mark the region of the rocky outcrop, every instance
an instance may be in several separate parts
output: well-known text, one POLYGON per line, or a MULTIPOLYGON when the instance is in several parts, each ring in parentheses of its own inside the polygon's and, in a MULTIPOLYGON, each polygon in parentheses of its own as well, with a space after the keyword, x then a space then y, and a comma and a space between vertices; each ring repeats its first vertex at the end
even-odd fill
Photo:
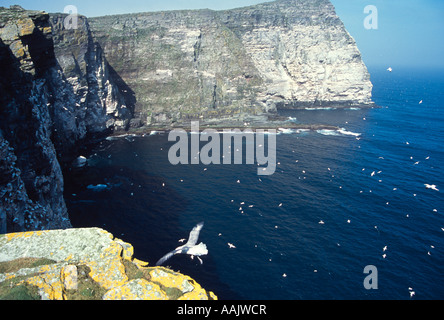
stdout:
POLYGON ((17 233, 0 235, 0 299, 83 300, 212 300, 217 299, 213 292, 207 291, 191 278, 182 274, 160 267, 149 267, 147 263, 133 257, 134 250, 132 245, 116 238, 106 231, 98 228, 89 228, 17 233))
POLYGON ((126 100, 120 93, 120 87, 111 79, 108 65, 102 54, 100 46, 92 41, 85 18, 79 17, 79 27, 75 30, 63 30, 61 25, 62 15, 51 15, 37 11, 27 11, 16 5, 8 9, 0 8, 0 217, 0 233, 31 230, 62 228, 70 226, 63 195, 63 181, 60 160, 72 160, 77 148, 95 136, 123 128, 128 125, 131 117, 130 109, 124 104, 126 100))
POLYGON ((93 35, 101 45, 110 64, 134 91, 137 102, 134 116, 145 124, 171 124, 192 118, 224 120, 274 112, 280 107, 337 106, 372 105, 371 96, 372 86, 369 75, 356 44, 336 14, 333 5, 327 0, 278 0, 249 7, 225 11, 198 10, 145 13, 101 17, 89 19, 93 35))

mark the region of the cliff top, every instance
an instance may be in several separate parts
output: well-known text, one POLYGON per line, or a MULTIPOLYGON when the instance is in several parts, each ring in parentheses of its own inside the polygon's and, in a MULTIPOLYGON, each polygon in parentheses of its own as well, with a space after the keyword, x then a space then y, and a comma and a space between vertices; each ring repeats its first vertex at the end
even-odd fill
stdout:
POLYGON ((162 267, 148 267, 148 263, 139 260, 133 257, 133 246, 115 237, 107 231, 97 228, 85 228, 83 229, 72 229, 17 233, 0 235, 0 299, 15 300, 33 299, 54 300, 167 300, 200 300, 217 299, 213 292, 208 292, 192 279, 187 276, 162 267))
POLYGON ((31 10, 27 10, 18 5, 14 5, 9 8, 1 7, 0 5, 0 27, 3 27, 8 21, 12 20, 16 20, 29 17, 33 19, 37 18, 40 16, 45 16, 49 15, 47 13, 43 11, 31 10))

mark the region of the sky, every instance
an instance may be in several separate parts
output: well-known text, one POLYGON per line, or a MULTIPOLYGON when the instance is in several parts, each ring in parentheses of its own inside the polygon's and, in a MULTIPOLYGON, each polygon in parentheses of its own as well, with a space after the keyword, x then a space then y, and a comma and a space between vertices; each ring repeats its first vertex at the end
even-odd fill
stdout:
MULTIPOLYGON (((395 68, 412 66, 424 68, 444 68, 444 0, 331 0, 336 9, 337 14, 341 18, 349 32, 356 41, 361 52, 365 63, 370 67, 378 67, 391 66, 395 68), (373 6, 371 11, 363 11, 369 5, 373 6)), ((167 10, 198 9, 206 8, 220 10, 252 5, 267 1, 263 0, 148 0, 68 0, 61 1, 47 0, 0 0, 0 6, 8 7, 13 4, 18 4, 26 9, 43 10, 50 12, 63 12, 66 5, 74 5, 78 9, 78 13, 90 17, 114 14, 167 10)))

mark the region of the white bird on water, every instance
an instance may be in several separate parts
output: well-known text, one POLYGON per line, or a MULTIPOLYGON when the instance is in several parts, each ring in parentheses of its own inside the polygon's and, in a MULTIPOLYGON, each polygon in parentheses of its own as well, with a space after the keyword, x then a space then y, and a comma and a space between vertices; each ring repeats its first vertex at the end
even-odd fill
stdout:
POLYGON ((156 266, 160 266, 167 260, 173 256, 177 254, 188 254, 192 257, 197 256, 201 264, 203 263, 199 256, 206 255, 208 254, 207 246, 202 242, 197 245, 196 244, 198 240, 200 231, 205 223, 201 222, 194 227, 190 232, 188 240, 186 244, 178 247, 174 250, 168 253, 161 258, 156 264, 156 266))

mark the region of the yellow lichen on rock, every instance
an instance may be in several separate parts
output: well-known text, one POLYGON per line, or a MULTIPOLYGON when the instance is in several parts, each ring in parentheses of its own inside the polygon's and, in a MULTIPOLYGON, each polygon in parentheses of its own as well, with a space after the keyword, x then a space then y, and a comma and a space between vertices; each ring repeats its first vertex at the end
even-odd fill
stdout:
POLYGON ((208 292, 190 277, 163 267, 147 267, 149 263, 133 258, 134 249, 132 245, 116 238, 108 232, 98 228, 75 229, 29 232, 0 235, 0 264, 9 264, 7 273, 0 273, 0 297, 13 286, 27 285, 36 288, 41 299, 59 300, 66 299, 90 299, 123 300, 154 299, 158 300, 181 299, 199 300, 204 299, 218 299, 214 293, 208 292), (22 264, 26 261, 27 265, 22 264))
POLYGON ((21 37, 29 35, 30 35, 34 32, 35 26, 35 25, 32 19, 30 18, 22 18, 24 19, 19 19, 17 20, 17 24, 19 31, 20 38, 21 37))
POLYGON ((126 283, 121 286, 113 288, 106 293, 103 298, 105 300, 166 300, 169 298, 164 291, 160 287, 160 286, 152 282, 150 282, 144 279, 135 279, 126 283))
POLYGON ((38 271, 36 276, 32 276, 26 279, 25 281, 27 284, 35 286, 39 288, 39 293, 43 301, 44 300, 63 300, 63 294, 64 286, 61 280, 60 275, 60 266, 50 266, 46 265, 48 266, 44 266, 38 271))

